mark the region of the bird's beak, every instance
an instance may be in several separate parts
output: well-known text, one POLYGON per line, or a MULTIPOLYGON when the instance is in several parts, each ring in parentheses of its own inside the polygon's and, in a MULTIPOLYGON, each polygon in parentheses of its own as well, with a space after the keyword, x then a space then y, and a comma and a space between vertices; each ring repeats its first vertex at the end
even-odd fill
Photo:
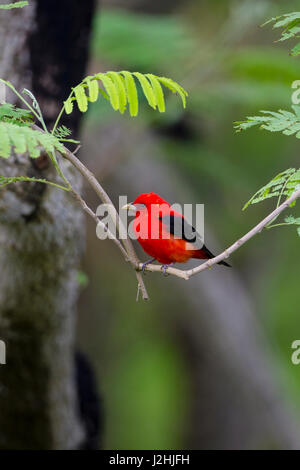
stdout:
POLYGON ((136 213, 137 208, 136 207, 133 203, 129 203, 125 205, 122 208, 122 210, 127 210, 128 212, 130 211, 134 213, 136 213))

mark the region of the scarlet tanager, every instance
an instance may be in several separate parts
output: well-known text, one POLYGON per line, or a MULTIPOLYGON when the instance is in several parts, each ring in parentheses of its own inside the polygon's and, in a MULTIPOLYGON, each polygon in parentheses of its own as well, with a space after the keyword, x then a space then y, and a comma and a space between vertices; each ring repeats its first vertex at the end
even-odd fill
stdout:
MULTIPOLYGON (((208 248, 204 245, 200 235, 197 232, 187 221, 183 215, 172 209, 169 203, 156 194, 152 193, 144 193, 138 196, 133 203, 125 205, 122 209, 132 210, 135 214, 133 228, 138 241, 146 253, 153 258, 143 264, 143 273, 146 265, 151 263, 156 260, 164 266, 164 274, 169 264, 177 263, 183 263, 192 258, 199 259, 210 259, 214 257, 208 248)), ((222 261, 217 263, 229 267, 231 266, 227 263, 222 261)))

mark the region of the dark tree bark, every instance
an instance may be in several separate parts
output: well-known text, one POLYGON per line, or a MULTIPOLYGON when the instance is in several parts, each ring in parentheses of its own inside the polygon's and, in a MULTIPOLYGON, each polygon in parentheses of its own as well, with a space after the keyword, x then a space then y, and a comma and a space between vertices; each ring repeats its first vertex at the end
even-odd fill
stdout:
MULTIPOLYGON (((71 0, 39 0, 37 4, 35 25, 29 36, 30 62, 30 67, 32 74, 32 86, 42 108, 46 110, 46 123, 51 125, 56 118, 63 102, 69 94, 72 87, 81 82, 86 69, 92 16, 95 6, 95 0, 90 0, 82 2, 75 2, 71 0)), ((78 132, 81 114, 76 106, 71 115, 64 115, 63 123, 72 129, 75 136, 78 132)))
MULTIPOLYGON (((0 367, 0 449, 69 449, 82 447, 85 436, 85 430, 79 415, 74 366, 74 326, 76 313, 77 289, 76 272, 83 246, 84 228, 81 210, 67 193, 44 185, 23 183, 9 186, 0 195, 0 254, 1 270, 0 293, 0 338, 7 343, 7 364, 0 367)), ((31 0, 29 7, 0 13, 0 76, 11 81, 20 91, 24 87, 33 90, 45 114, 47 124, 51 124, 70 88, 81 80, 84 74, 88 56, 88 48, 94 0, 79 2, 46 0, 40 1, 31 0)), ((0 161, 0 175, 26 175, 56 179, 54 170, 44 157, 33 162, 26 156, 14 156, 6 161, 0 161)), ((80 188, 80 178, 68 164, 61 162, 65 173, 75 187, 80 188)), ((80 122, 80 114, 75 113, 65 122, 77 135, 80 122)))

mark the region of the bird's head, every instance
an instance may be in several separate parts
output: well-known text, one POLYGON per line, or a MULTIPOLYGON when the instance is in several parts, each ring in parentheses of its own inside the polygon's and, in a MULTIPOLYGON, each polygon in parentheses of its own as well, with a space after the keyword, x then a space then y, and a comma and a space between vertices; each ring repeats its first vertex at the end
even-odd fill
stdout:
POLYGON ((134 201, 122 207, 122 209, 129 210, 127 211, 132 211, 136 214, 146 209, 150 212, 152 204, 153 205, 167 205, 169 208, 170 206, 171 205, 157 194, 152 192, 150 193, 143 193, 138 196, 134 201))

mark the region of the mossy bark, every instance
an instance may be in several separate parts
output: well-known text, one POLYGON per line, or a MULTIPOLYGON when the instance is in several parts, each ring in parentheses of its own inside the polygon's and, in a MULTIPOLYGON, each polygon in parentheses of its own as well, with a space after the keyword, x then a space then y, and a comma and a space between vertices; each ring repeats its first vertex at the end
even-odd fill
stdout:
MULTIPOLYGON (((78 288, 76 276, 84 239, 84 226, 82 213, 75 200, 66 192, 39 183, 19 183, 5 187, 0 193, 0 339, 5 341, 7 350, 6 365, 0 365, 0 449, 71 449, 80 447, 84 434, 78 415, 77 397, 74 382, 74 331, 78 288)), ((25 87, 33 90, 43 106, 47 123, 51 124, 62 98, 66 96, 69 88, 82 78, 87 60, 90 26, 94 4, 93 0, 82 3, 66 1, 32 1, 29 7, 0 13, 0 76, 11 81, 20 91, 25 87), (80 42, 80 56, 76 59, 68 35, 80 42), (61 28, 62 17, 68 24, 68 28, 61 28)), ((0 175, 29 175, 59 181, 46 156, 32 162, 27 156, 16 156, 0 161, 0 175)), ((80 179, 74 170, 65 162, 61 162, 66 175, 75 187, 80 188, 80 179)), ((77 133, 79 125, 79 115, 75 115, 67 124, 77 133)))

